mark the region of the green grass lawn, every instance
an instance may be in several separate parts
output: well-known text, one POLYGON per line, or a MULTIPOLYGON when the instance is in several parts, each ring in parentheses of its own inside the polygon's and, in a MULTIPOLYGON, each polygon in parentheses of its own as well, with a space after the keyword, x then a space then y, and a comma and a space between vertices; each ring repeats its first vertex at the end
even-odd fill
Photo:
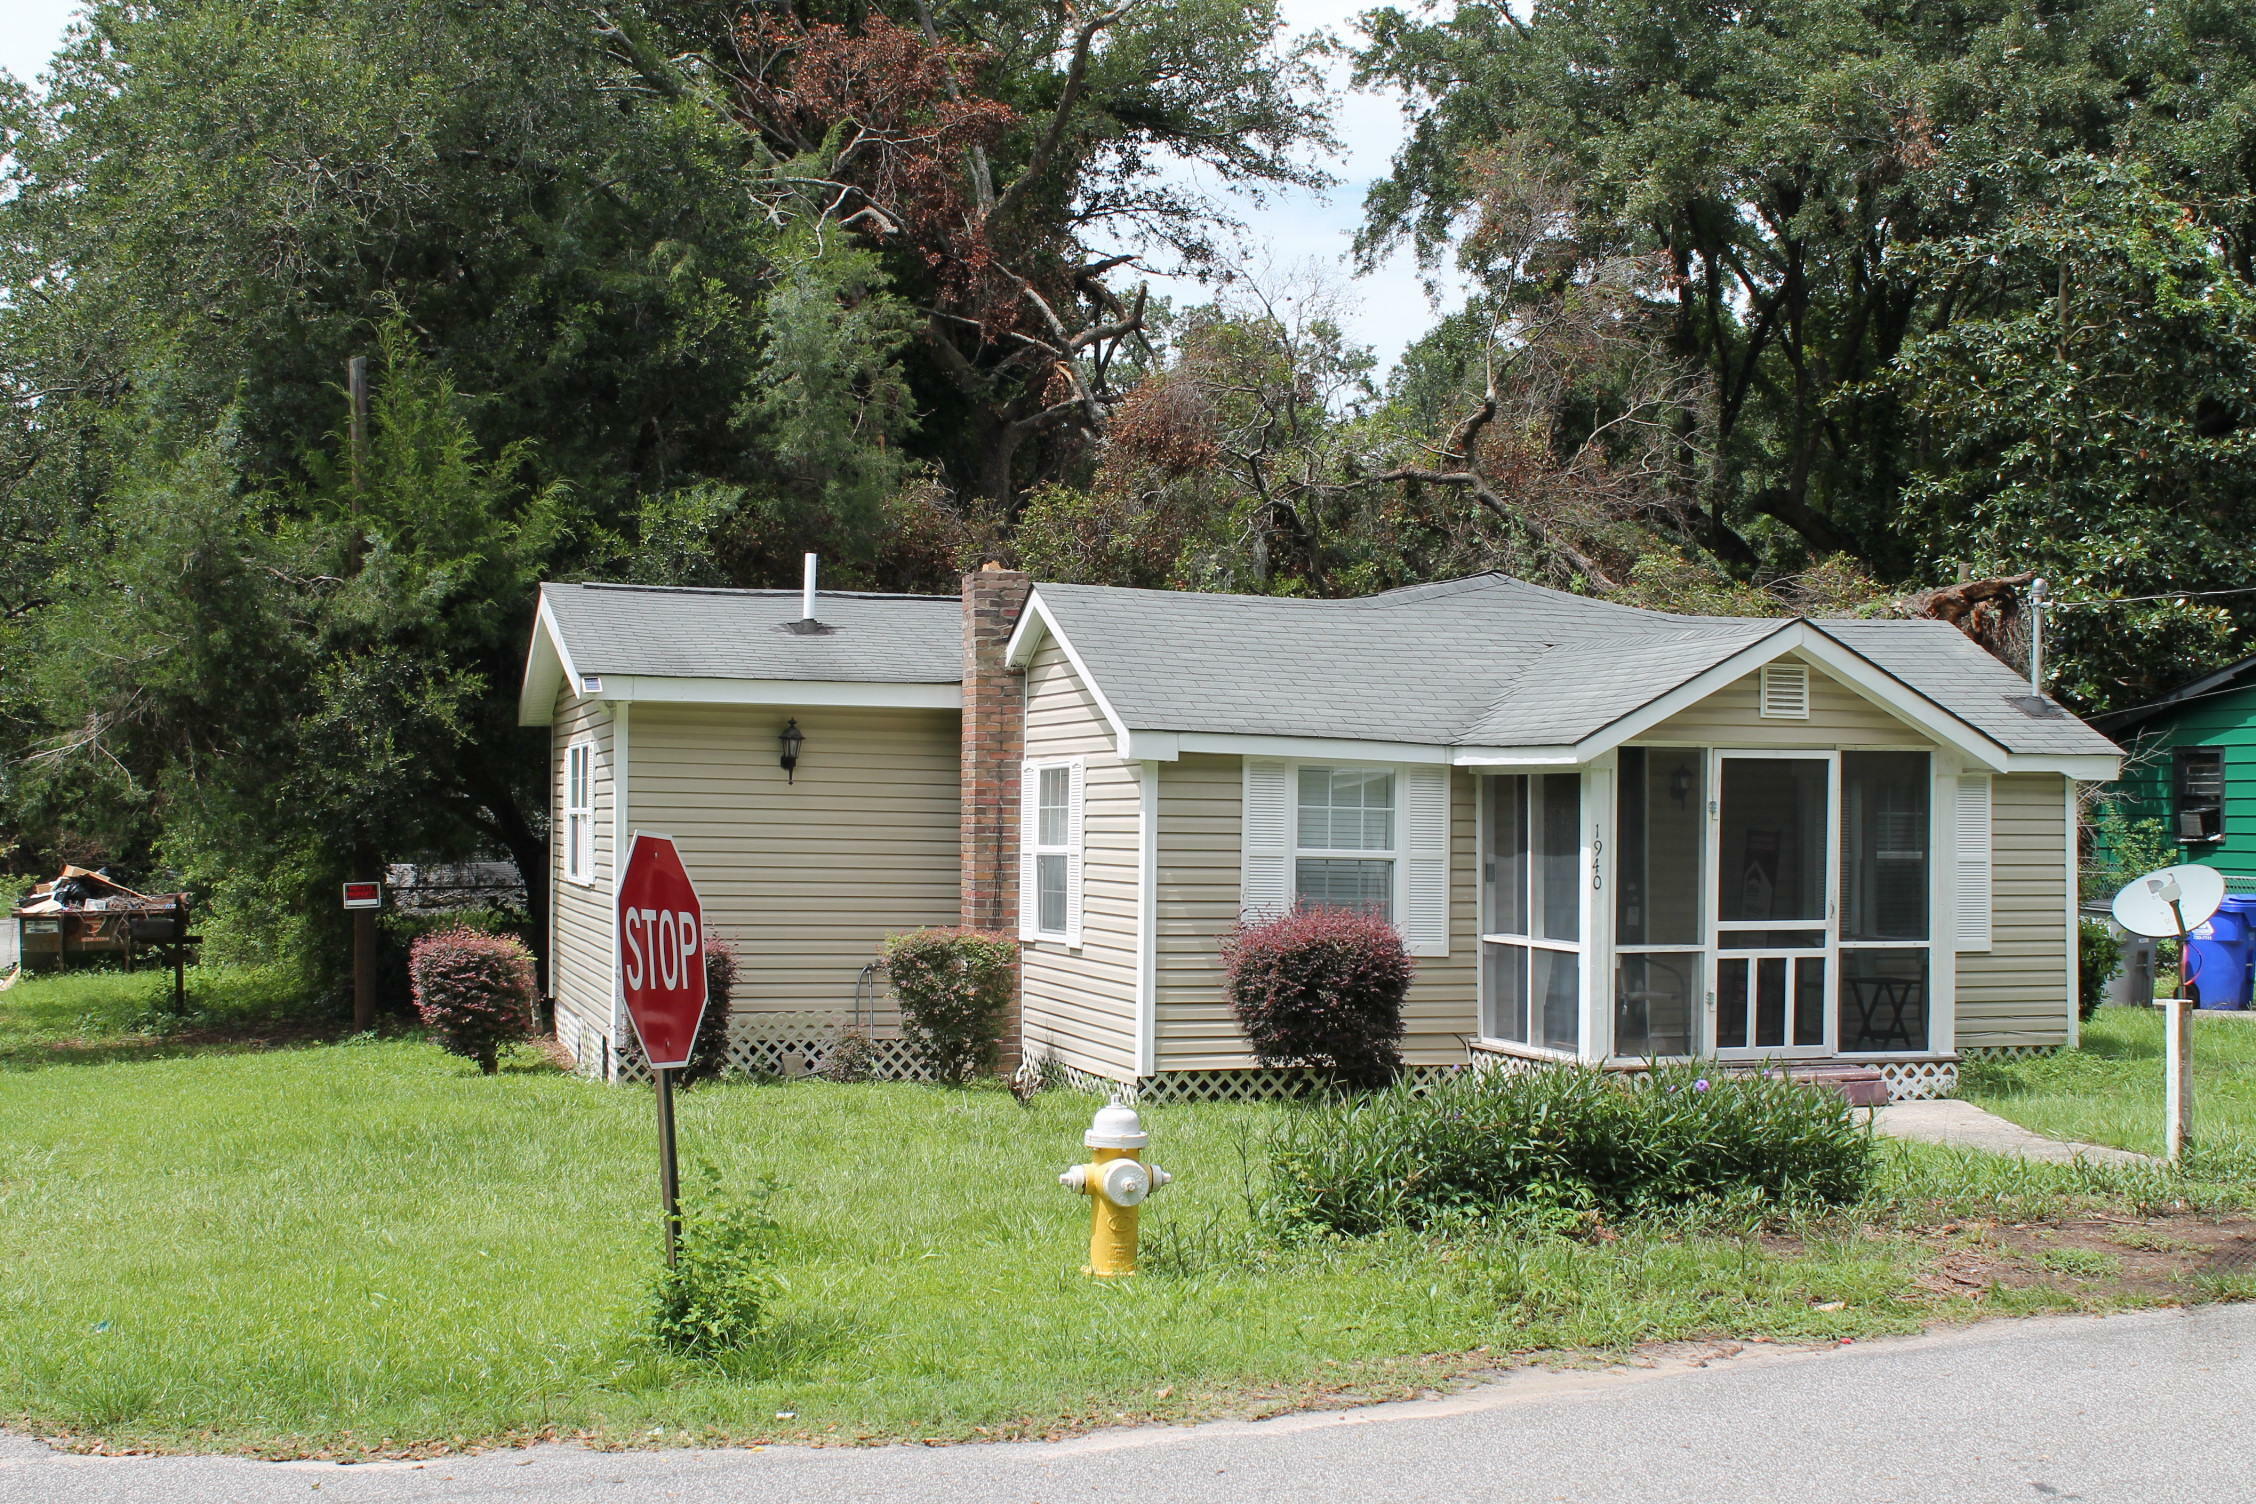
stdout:
MULTIPOLYGON (((1056 1185, 1095 1103, 1060 1091, 1023 1107, 1002 1091, 732 1082, 683 1094, 682 1150, 733 1185, 772 1178, 784 1293, 768 1340, 723 1362, 674 1359, 644 1338, 642 1294, 656 1255, 653 1107, 647 1089, 600 1087, 521 1055, 494 1079, 415 1040, 359 1041, 196 1053, 102 1041, 95 983, 23 983, 0 1004, 0 1419, 87 1445, 349 1455, 564 1434, 615 1444, 1047 1434, 1115 1419, 1241 1413, 1334 1397, 1400 1394, 1540 1351, 1625 1349, 1644 1340, 1718 1336, 1818 1339, 1902 1330, 1976 1307, 1921 1290, 1917 1277, 1936 1240, 1915 1228, 1979 1211, 2029 1219, 2097 1198, 2117 1204, 2178 1196, 2159 1175, 2013 1165, 1891 1144, 1885 1186, 1858 1215, 1783 1236, 1654 1227, 1596 1242, 1532 1235, 1276 1247, 1253 1234, 1244 1191, 1270 1105, 1152 1108, 1153 1158, 1179 1177, 1147 1207, 1147 1272, 1130 1283, 1085 1278, 1086 1202, 1056 1185)), ((2111 1302, 2107 1292, 2035 1286, 1995 1291, 1981 1310, 2075 1309, 2111 1302)))
MULTIPOLYGON (((2080 1049, 2027 1060, 1977 1063, 1965 1071, 1962 1096, 2045 1135, 2155 1153, 2163 1151, 2163 1013, 2159 1010, 2108 1006, 2084 1027, 2080 1049)), ((2256 1017, 2196 1017, 2194 1032, 2196 1143, 2227 1169, 2256 1164, 2256 1017)))

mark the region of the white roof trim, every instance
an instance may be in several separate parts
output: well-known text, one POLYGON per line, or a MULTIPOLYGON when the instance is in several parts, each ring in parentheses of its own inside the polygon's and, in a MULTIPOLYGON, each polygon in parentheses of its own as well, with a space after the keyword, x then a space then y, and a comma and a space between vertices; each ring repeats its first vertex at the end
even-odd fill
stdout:
POLYGON ((765 679, 737 679, 606 674, 592 696, 611 701, 699 704, 961 709, 963 688, 959 682, 938 683, 765 679))
POLYGON ((583 682, 571 659, 545 595, 540 600, 521 688, 518 721, 519 726, 549 726, 553 721, 558 687, 568 681, 577 694, 583 682))
POLYGON ((1634 709, 1575 745, 1577 760, 1585 762, 1632 739, 1768 663, 1797 650, 1859 696, 1992 772, 2007 770, 2012 757, 2001 744, 1901 680, 1803 620, 1793 620, 1670 691, 1634 709))
MULTIPOLYGON (((1037 588, 1031 592, 1005 648, 1004 662, 1007 667, 1023 669, 1029 665, 1045 634, 1055 640, 1114 733, 1116 750, 1123 759, 1139 760, 1139 755, 1131 751, 1131 733, 1078 653, 1046 607, 1037 588)), ((1158 754, 1142 754, 1153 758, 1158 754)))
POLYGON ((1155 733, 1138 731, 1130 740, 1140 760, 1169 760, 1156 748, 1155 738, 1165 738, 1182 752, 1234 754, 1247 756, 1399 764, 1447 765, 1451 760, 1451 750, 1446 745, 1368 741, 1354 739, 1214 733, 1155 733))
POLYGON ((2010 758, 2007 771, 2015 773, 2060 773, 2074 780, 2094 782, 2111 782, 2120 775, 2123 759, 2099 754, 2018 754, 2010 758))

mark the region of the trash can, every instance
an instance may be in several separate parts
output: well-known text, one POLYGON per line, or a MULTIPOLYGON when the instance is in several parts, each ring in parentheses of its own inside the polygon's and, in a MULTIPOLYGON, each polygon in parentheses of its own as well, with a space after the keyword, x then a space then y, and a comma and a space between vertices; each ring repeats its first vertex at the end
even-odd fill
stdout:
POLYGON ((2109 904, 2085 904, 2081 911, 2083 918, 2103 924, 2121 948, 2117 969, 2104 985, 2103 1001, 2110 1005, 2150 1007, 2154 1004, 2157 960, 2155 940, 2129 931, 2115 921, 2109 904))
POLYGON ((2251 997, 2252 926, 2256 926, 2256 895, 2228 895, 2212 919, 2190 932, 2188 987, 2202 1009, 2247 1010, 2251 997))

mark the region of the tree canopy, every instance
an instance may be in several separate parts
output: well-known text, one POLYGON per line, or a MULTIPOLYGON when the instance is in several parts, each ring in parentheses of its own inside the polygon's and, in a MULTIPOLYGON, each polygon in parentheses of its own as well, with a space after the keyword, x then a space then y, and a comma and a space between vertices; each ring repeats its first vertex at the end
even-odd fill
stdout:
POLYGON ((540 579, 772 585, 810 547, 837 584, 937 590, 989 555, 1059 578, 1182 588, 1341 595, 1489 568, 1643 604, 1708 612, 1917 611, 1960 582, 2002 604, 2035 572, 2066 597, 2054 686, 2081 710, 2132 704, 2236 647, 2256 605, 2247 565, 2256 245, 2256 18, 2214 0, 1905 6, 1822 0, 1734 7, 1596 0, 1372 10, 1353 43, 1357 77, 1404 100, 1412 131, 1366 205, 1365 258, 1403 244, 1471 289, 1387 371, 1346 334, 1339 285, 1233 262, 1230 209, 1186 185, 1217 180, 1243 196, 1323 184, 1331 146, 1320 42, 1288 33, 1272 0, 624 0, 97 0, 39 88, 0 81, 0 845, 10 866, 104 860, 220 893, 246 945, 302 946, 315 893, 366 862, 503 853, 537 874, 547 838, 540 741, 514 728, 514 690, 540 579), (1215 278, 1198 307, 1151 297, 1149 273, 1188 266, 1215 278), (356 418, 345 372, 359 358, 373 398, 356 418))

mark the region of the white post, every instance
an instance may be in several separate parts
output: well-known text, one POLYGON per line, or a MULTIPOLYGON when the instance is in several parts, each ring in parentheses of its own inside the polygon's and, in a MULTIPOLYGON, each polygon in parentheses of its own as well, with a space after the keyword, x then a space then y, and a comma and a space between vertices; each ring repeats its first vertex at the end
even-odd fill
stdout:
POLYGON ((2174 880, 2162 893, 2176 921, 2180 942, 2177 985, 2171 998, 2165 1002, 2165 1124, 2166 1158, 2173 1164, 2180 1163, 2192 1136, 2192 1003, 2187 983, 2191 968, 2190 938, 2180 900, 2180 892, 2174 880))
POLYGON ((2180 1162, 2191 1140, 2193 1115, 2192 1046, 2192 1002, 2181 995, 2165 1000, 2166 1118, 2166 1152, 2168 1160, 2174 1164, 2180 1162))
POLYGON ((818 555, 810 551, 804 555, 803 576, 803 620, 814 620, 816 613, 818 555))
POLYGON ((2030 592, 2031 614, 2031 638, 2028 663, 2032 693, 2041 697, 2044 692, 2044 648, 2045 608, 2048 596, 2048 582, 2040 577, 2032 581, 2030 592))

